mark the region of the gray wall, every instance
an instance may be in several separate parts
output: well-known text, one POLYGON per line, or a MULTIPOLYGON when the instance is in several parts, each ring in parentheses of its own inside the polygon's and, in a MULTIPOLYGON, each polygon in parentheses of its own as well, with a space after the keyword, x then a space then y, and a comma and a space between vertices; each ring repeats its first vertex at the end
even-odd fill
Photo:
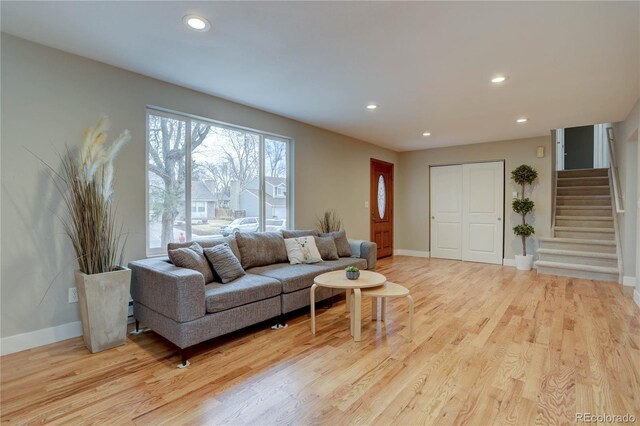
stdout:
MULTIPOLYGON (((396 196, 396 248, 420 251, 430 251, 429 230, 429 187, 429 166, 466 162, 475 162, 495 160, 505 160, 505 257, 513 259, 515 254, 521 254, 521 241, 512 234, 512 229, 518 222, 518 217, 511 209, 512 192, 519 190, 510 180, 510 171, 522 164, 529 164, 538 170, 539 178, 529 196, 536 204, 534 212, 528 220, 536 229, 536 236, 549 236, 551 224, 551 168, 552 158, 550 149, 551 135, 541 137, 518 140, 505 141, 404 152, 400 154, 400 165, 396 180, 396 186, 400 189, 396 196), (545 146, 545 157, 540 159, 535 156, 537 146, 545 146)), ((534 241, 529 238, 527 251, 533 253, 534 241)))
POLYGON ((282 117, 146 77, 10 36, 2 33, 1 48, 1 117, 1 177, 2 183, 1 228, 1 321, 0 336, 4 337, 54 326, 78 320, 78 304, 67 304, 67 288, 73 286, 73 274, 76 264, 69 244, 55 215, 60 210, 59 198, 38 161, 29 150, 53 165, 59 164, 57 154, 66 144, 78 145, 84 128, 95 123, 100 114, 107 113, 112 121, 111 138, 125 128, 132 132, 133 140, 124 148, 116 162, 115 198, 126 229, 131 232, 126 253, 126 260, 145 257, 145 106, 149 104, 288 136, 295 138, 295 215, 297 228, 313 227, 317 216, 327 209, 334 209, 342 218, 349 235, 354 238, 369 239, 369 214, 363 203, 369 198, 369 159, 373 157, 397 164, 398 155, 393 151, 282 117))
POLYGON ((620 240, 623 258, 623 275, 629 277, 636 277, 637 282, 639 277, 636 272, 636 264, 638 256, 637 250, 638 228, 637 222, 638 216, 638 192, 640 188, 638 170, 639 165, 638 160, 638 129, 640 125, 640 100, 637 100, 628 116, 624 121, 613 124, 614 131, 615 153, 622 192, 624 196, 624 213, 617 216, 620 233, 620 240))

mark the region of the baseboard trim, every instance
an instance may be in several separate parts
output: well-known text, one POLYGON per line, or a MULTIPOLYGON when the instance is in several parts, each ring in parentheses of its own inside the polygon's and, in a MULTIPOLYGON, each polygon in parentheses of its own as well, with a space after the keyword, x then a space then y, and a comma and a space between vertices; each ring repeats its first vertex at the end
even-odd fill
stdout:
MULTIPOLYGON (((503 261, 503 266, 512 267, 516 268, 515 259, 516 258, 504 258, 503 261)), ((537 266, 535 261, 534 259, 534 263, 532 267, 533 270, 537 270, 537 266)))
POLYGON ((636 284, 636 277, 630 276, 623 276, 622 279, 622 284, 625 286, 635 286, 636 284))
POLYGON ((640 307, 640 292, 637 288, 634 292, 633 299, 637 306, 640 307))
POLYGON ((77 321, 57 326, 11 336, 0 339, 0 355, 6 355, 49 344, 77 337, 82 336, 82 325, 80 321, 77 321))
POLYGON ((396 249, 398 250, 394 250, 394 255, 405 256, 422 257, 426 258, 430 257, 430 252, 426 251, 407 250, 401 249, 396 249))

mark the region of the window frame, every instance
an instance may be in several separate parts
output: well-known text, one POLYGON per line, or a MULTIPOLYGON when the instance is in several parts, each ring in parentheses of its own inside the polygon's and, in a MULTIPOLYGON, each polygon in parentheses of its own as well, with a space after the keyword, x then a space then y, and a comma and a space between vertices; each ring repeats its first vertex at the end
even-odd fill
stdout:
POLYGON ((161 256, 166 255, 167 251, 166 247, 150 248, 149 212, 149 115, 157 116, 186 121, 185 152, 185 236, 189 242, 192 237, 192 209, 186 206, 192 206, 191 194, 192 164, 191 152, 192 140, 192 121, 197 121, 232 130, 256 134, 259 136, 259 182, 260 204, 259 208, 260 216, 258 221, 260 232, 265 232, 267 218, 265 217, 266 209, 266 138, 287 143, 285 163, 286 167, 286 195, 285 193, 287 212, 285 222, 287 229, 293 229, 295 220, 294 201, 294 162, 295 138, 266 131, 259 130, 244 126, 232 124, 209 118, 172 110, 152 105, 145 105, 145 250, 147 257, 161 256))

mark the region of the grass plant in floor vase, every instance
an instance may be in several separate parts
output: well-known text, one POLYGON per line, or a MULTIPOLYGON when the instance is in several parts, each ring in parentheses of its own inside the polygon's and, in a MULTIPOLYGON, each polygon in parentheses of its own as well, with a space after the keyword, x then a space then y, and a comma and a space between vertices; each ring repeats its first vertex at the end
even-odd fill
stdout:
POLYGON ((342 228, 342 222, 341 220, 335 211, 325 211, 322 216, 317 219, 317 227, 320 232, 324 233, 339 232, 342 228))
POLYGON ((520 270, 531 270, 533 263, 533 255, 527 255, 526 244, 526 239, 535 233, 534 227, 526 222, 526 216, 534 209, 535 203, 525 196, 526 187, 531 185, 537 178, 538 174, 536 170, 530 166, 526 165, 521 165, 511 172, 512 180, 521 187, 520 194, 520 198, 515 198, 512 203, 512 207, 513 211, 521 216, 522 222, 513 228, 515 235, 521 237, 522 243, 522 255, 515 255, 516 268, 520 270))
POLYGON ((80 150, 68 146, 61 156, 62 170, 57 173, 52 167, 47 165, 53 180, 62 197, 65 214, 60 216, 65 231, 72 243, 79 266, 76 276, 84 341, 89 350, 93 353, 125 343, 131 271, 123 266, 123 253, 126 239, 116 221, 116 211, 112 201, 114 170, 113 162, 121 147, 132 138, 126 129, 109 147, 105 145, 109 123, 108 118, 102 116, 94 127, 86 128, 80 150))

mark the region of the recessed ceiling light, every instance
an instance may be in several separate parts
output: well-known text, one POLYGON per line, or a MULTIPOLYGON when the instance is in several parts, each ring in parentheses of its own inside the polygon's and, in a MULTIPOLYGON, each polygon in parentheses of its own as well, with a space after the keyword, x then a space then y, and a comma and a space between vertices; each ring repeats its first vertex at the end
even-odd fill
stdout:
POLYGON ((421 134, 426 137, 427 137, 431 135, 431 133, 429 132, 425 132, 421 134))
POLYGON ((183 18, 183 22, 191 29, 195 31, 201 32, 205 32, 209 30, 211 26, 208 20, 202 17, 195 15, 188 15, 183 18))
POLYGON ((377 109, 378 105, 374 104, 368 104, 366 107, 367 109, 372 110, 377 109))
POLYGON ((492 78, 491 82, 495 84, 503 83, 508 78, 505 76, 497 76, 493 78, 492 78))
POLYGON ((515 121, 518 123, 524 123, 528 121, 528 118, 526 118, 522 117, 524 118, 519 118, 515 121))

